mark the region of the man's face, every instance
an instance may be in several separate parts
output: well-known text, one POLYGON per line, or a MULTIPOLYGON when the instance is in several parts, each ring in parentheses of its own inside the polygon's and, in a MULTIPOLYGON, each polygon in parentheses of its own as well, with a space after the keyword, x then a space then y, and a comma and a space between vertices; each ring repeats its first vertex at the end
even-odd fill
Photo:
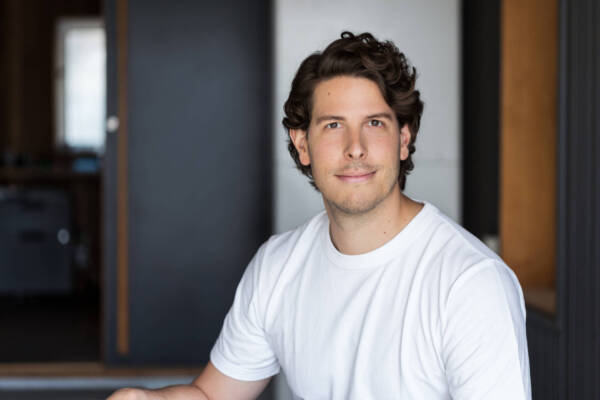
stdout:
POLYGON ((399 162, 407 158, 410 133, 407 125, 400 128, 394 113, 383 98, 377 85, 372 81, 365 78, 341 76, 323 81, 316 86, 313 95, 312 118, 307 132, 300 130, 291 130, 290 135, 299 153, 300 161, 303 165, 310 165, 315 183, 321 192, 327 204, 347 214, 362 214, 371 210, 384 201, 398 184, 399 162))

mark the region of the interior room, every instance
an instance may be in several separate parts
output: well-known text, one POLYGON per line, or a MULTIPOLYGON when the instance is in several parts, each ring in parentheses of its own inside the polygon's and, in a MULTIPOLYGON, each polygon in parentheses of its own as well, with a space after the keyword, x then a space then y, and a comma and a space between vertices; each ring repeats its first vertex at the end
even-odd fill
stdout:
POLYGON ((105 60, 105 46, 100 1, 15 2, 2 1, 3 44, 1 65, 3 80, 0 179, 3 246, 2 257, 2 286, 1 301, 4 343, 11 343, 0 350, 0 363, 100 361, 102 272, 101 265, 101 159, 104 144, 105 60))

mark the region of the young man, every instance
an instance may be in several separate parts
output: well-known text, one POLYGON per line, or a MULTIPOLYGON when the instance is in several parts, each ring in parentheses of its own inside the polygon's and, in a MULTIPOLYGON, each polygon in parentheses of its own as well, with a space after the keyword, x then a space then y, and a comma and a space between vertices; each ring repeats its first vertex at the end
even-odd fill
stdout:
POLYGON ((428 202, 415 201, 402 193, 409 170, 423 106, 415 86, 416 72, 391 42, 379 42, 369 34, 355 36, 346 32, 322 52, 311 55, 301 65, 292 84, 283 122, 290 136, 289 150, 297 165, 322 195, 326 210, 293 231, 274 236, 261 246, 243 275, 221 333, 210 355, 211 362, 192 385, 171 387, 157 391, 121 390, 110 399, 133 398, 166 399, 252 399, 258 396, 272 376, 283 370, 297 399, 531 399, 531 395, 523 295, 516 276, 499 257, 428 202))

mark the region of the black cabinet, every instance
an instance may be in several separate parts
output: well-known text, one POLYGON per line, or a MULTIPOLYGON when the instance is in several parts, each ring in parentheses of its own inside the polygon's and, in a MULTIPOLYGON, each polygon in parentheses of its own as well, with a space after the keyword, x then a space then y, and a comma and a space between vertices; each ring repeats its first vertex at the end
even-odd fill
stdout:
POLYGON ((20 189, 0 186, 0 242, 2 246, 0 250, 0 295, 70 294, 73 287, 71 276, 72 249, 71 242, 71 203, 66 192, 55 189, 20 189))

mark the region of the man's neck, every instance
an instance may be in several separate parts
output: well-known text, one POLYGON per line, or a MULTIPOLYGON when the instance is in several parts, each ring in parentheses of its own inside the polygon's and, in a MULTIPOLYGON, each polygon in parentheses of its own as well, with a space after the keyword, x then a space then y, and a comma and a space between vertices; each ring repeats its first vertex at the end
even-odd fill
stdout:
POLYGON ((386 198, 372 210, 366 213, 358 215, 350 215, 342 212, 326 202, 325 206, 330 222, 330 233, 332 241, 337 249, 343 254, 352 255, 366 253, 384 245, 401 231, 418 213, 424 205, 414 201, 401 192, 397 184, 386 198))

